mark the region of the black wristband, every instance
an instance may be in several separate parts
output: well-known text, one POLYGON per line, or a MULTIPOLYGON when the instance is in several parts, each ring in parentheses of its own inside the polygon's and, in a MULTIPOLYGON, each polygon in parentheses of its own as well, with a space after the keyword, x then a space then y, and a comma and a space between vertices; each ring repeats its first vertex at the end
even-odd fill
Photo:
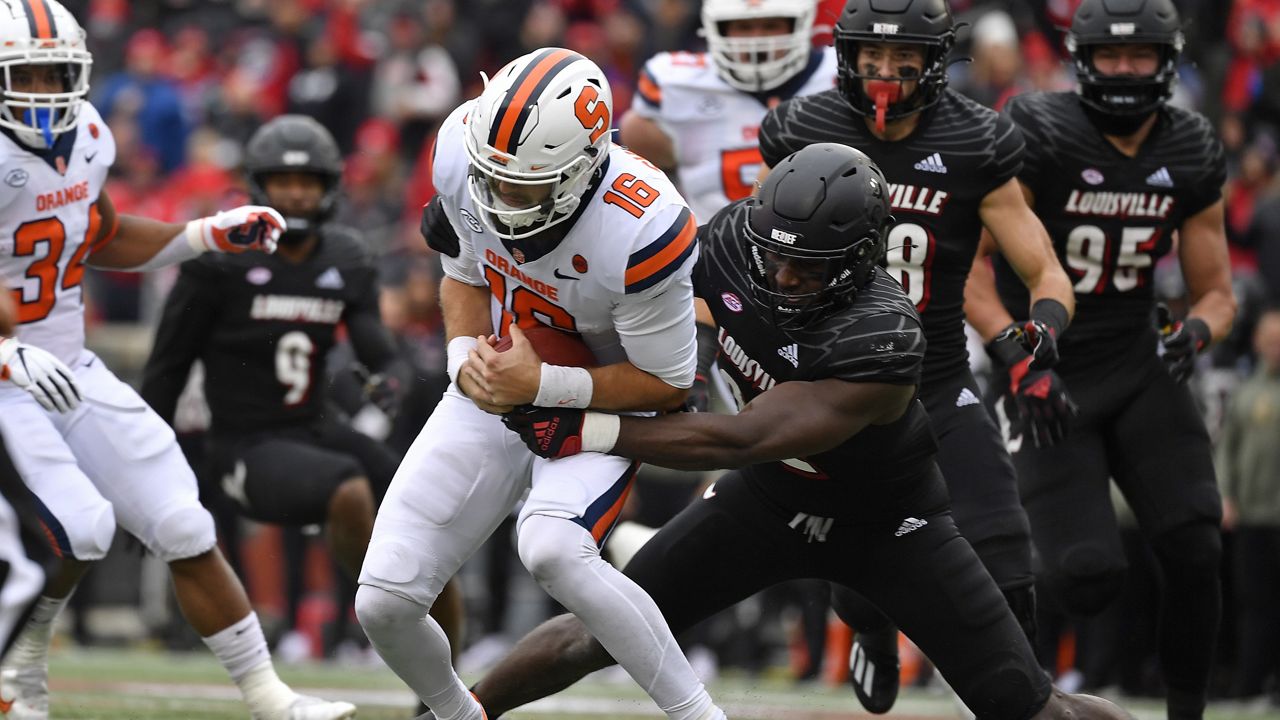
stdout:
POLYGON ((720 351, 717 337, 717 327, 699 322, 696 325, 697 357, 695 376, 709 380, 710 369, 720 351))
POLYGON ((1053 298, 1042 298, 1034 303, 1031 308, 1030 315, 1031 320, 1043 323, 1050 331, 1056 339, 1068 325, 1070 320, 1068 311, 1063 304, 1053 298))
POLYGON ((1005 368, 1011 368, 1030 356, 1020 339, 1022 323, 1014 322, 1005 328, 991 341, 986 346, 987 353, 1005 368))

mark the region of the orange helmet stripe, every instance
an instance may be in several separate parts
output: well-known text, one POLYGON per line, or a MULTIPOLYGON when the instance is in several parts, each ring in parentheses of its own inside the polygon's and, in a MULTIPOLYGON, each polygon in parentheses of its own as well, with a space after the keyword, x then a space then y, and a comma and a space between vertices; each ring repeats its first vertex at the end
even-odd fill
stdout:
POLYGON ((516 130, 522 116, 527 116, 527 104, 539 94, 547 81, 560 69, 562 63, 566 65, 580 55, 564 48, 546 51, 533 62, 528 65, 507 92, 505 104, 499 114, 498 121, 491 126, 490 145, 505 153, 514 155, 519 141, 519 134, 516 130))
POLYGON ((52 13, 45 0, 23 0, 30 31, 34 39, 51 39, 55 37, 52 13))

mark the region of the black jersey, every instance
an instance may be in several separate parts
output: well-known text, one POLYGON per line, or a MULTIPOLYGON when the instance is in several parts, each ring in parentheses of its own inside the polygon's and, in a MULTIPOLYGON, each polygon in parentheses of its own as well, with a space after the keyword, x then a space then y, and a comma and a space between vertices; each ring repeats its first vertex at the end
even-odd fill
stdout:
MULTIPOLYGON (((746 224, 747 199, 730 204, 699 229, 701 256, 694 273, 695 293, 707 302, 719 327, 719 364, 740 407, 780 382, 838 378, 854 382, 914 385, 919 381, 926 344, 919 317, 897 283, 880 268, 850 307, 806 329, 786 332, 778 329, 753 299, 747 277, 747 255, 741 235, 746 224)), ((746 474, 771 496, 789 507, 832 517, 884 512, 887 508, 873 498, 898 496, 894 484, 922 474, 932 465, 936 444, 922 405, 916 400, 902 418, 890 424, 869 426, 833 449, 814 456, 769 463, 746 469, 746 474)))
MULTIPOLYGON (((1223 150, 1208 121, 1197 113, 1166 105, 1135 158, 1122 154, 1089 122, 1075 93, 1033 93, 1012 98, 1006 112, 1021 127, 1028 145, 1020 180, 1034 193, 1035 211, 1050 233, 1059 259, 1075 286, 1076 308, 1073 321, 1060 340, 1064 362, 1087 355, 1086 345, 1116 337, 1131 338, 1134 332, 1149 329, 1153 296, 1152 277, 1156 261, 1171 249, 1173 233, 1185 220, 1220 200, 1225 174, 1223 150)), ((996 259, 997 285, 1005 306, 1016 319, 1027 317, 1027 292, 1008 263, 996 259)))
POLYGON ((791 153, 817 142, 839 142, 863 151, 879 166, 890 184, 892 212, 897 221, 888 234, 887 267, 919 311, 928 340, 922 381, 926 391, 936 381, 968 368, 963 319, 964 287, 982 233, 979 205, 988 193, 1012 179, 1021 167, 1023 138, 1011 121, 953 91, 946 90, 937 104, 923 114, 915 131, 902 141, 886 142, 875 138, 862 116, 854 112, 837 89, 786 100, 766 116, 761 126, 760 145, 764 162, 772 167, 791 153))
POLYGON ((205 369, 205 388, 214 434, 247 433, 314 420, 325 413, 325 357, 336 341, 338 324, 344 323, 361 360, 376 372, 391 362, 395 351, 380 319, 376 273, 366 249, 353 230, 329 224, 322 228, 320 240, 312 255, 297 265, 278 256, 250 253, 234 255, 208 254, 183 264, 180 275, 168 299, 145 375, 143 396, 169 421, 193 360, 202 359, 205 369))

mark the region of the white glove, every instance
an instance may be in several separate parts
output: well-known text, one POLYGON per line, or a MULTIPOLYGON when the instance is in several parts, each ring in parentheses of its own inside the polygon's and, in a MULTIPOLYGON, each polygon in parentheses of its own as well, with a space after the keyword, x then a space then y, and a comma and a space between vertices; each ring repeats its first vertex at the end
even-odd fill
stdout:
POLYGON ((279 238, 287 226, 284 219, 275 209, 263 206, 246 205, 225 211, 221 211, 212 216, 192 220, 187 224, 186 233, 188 243, 199 252, 239 253, 248 250, 260 250, 266 253, 273 253, 276 249, 279 238))
POLYGON ((76 408, 81 401, 82 397, 72 372, 63 362, 53 355, 38 347, 22 343, 15 338, 5 338, 0 341, 0 380, 7 380, 30 393, 47 411, 68 412, 76 408))

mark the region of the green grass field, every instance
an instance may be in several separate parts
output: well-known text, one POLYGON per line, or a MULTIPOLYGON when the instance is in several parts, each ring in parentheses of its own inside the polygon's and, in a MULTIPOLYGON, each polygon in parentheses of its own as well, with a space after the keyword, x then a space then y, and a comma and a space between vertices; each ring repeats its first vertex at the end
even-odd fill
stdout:
MULTIPOLYGON (((134 650, 62 650, 54 652, 51 668, 52 712, 53 720, 242 720, 248 716, 235 690, 211 656, 204 653, 172 654, 134 650)), ((733 720, 836 720, 874 717, 861 712, 850 690, 817 685, 798 686, 788 680, 728 679, 715 682, 710 689, 733 720)), ((388 669, 320 664, 281 667, 281 675, 296 688, 308 693, 356 702, 363 720, 405 720, 411 716, 412 697, 388 669)), ((627 720, 662 717, 649 700, 631 683, 591 678, 568 691, 509 716, 513 720, 580 720, 588 717, 627 720)), ((906 691, 889 717, 911 720, 955 717, 950 701, 940 694, 921 690, 906 691)), ((1206 720, 1280 720, 1280 712, 1213 706, 1206 720)), ((1142 720, 1162 719, 1161 706, 1150 701, 1120 701, 1142 720)))

